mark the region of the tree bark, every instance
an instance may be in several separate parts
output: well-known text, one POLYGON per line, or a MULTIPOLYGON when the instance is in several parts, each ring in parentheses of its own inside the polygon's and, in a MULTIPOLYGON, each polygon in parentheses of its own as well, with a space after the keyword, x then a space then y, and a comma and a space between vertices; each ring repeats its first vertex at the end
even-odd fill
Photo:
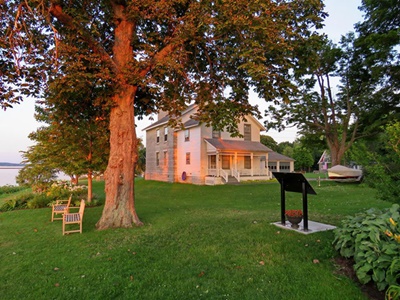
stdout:
POLYGON ((334 166, 340 164, 343 158, 345 152, 345 148, 340 145, 340 143, 337 136, 336 136, 334 140, 331 140, 327 139, 328 146, 330 151, 331 161, 332 166, 334 166))
POLYGON ((89 170, 87 175, 88 179, 88 189, 87 202, 90 203, 91 203, 93 196, 93 191, 92 193, 93 185, 93 174, 92 170, 89 170))
POLYGON ((137 158, 137 141, 135 129, 134 110, 134 98, 138 87, 128 84, 125 79, 123 73, 127 68, 132 60, 133 54, 132 41, 134 25, 125 15, 123 5, 113 3, 113 9, 116 21, 115 34, 115 43, 113 49, 113 59, 119 71, 117 75, 120 84, 116 94, 113 98, 114 105, 111 110, 110 117, 110 155, 108 165, 105 174, 105 184, 106 200, 104 209, 101 217, 96 226, 99 230, 116 227, 132 227, 133 223, 139 226, 144 224, 139 219, 136 212, 134 204, 134 168, 137 158))
POLYGON ((139 219, 136 212, 134 204, 134 169, 136 154, 136 146, 137 142, 134 124, 133 97, 136 89, 128 86, 116 97, 119 97, 119 105, 111 110, 110 121, 110 156, 105 176, 105 183, 106 201, 102 216, 96 225, 99 230, 115 227, 132 227, 133 223, 139 226, 144 224, 139 219))

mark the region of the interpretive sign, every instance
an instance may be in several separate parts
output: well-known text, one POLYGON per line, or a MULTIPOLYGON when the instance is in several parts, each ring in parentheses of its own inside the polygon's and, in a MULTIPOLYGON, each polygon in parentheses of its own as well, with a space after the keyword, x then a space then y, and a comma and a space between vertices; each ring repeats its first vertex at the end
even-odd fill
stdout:
POLYGON ((271 172, 279 182, 281 186, 281 222, 284 227, 285 223, 285 191, 292 192, 302 193, 303 199, 303 223, 304 231, 308 231, 308 211, 307 194, 311 194, 316 195, 316 193, 303 174, 299 173, 291 173, 275 172, 271 172))

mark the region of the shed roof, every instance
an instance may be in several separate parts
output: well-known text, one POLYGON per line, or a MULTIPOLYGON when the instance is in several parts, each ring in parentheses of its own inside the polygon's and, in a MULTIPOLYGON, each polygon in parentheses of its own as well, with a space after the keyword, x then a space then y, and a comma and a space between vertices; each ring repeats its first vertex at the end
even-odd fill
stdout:
POLYGON ((268 158, 269 161, 295 161, 294 159, 281 154, 273 151, 274 152, 270 152, 268 158))

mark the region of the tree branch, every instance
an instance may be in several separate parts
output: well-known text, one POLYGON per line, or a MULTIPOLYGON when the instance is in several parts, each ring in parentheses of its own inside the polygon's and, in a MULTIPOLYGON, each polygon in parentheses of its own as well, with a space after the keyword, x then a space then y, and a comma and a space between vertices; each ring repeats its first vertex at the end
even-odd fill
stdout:
POLYGON ((104 49, 92 36, 87 30, 75 22, 73 18, 67 14, 63 12, 61 5, 53 1, 49 9, 49 13, 59 21, 67 27, 72 30, 73 30, 79 34, 80 33, 81 38, 88 44, 89 48, 93 50, 97 54, 99 54, 102 60, 109 63, 113 70, 113 71, 117 73, 119 71, 116 64, 113 61, 108 53, 104 49))

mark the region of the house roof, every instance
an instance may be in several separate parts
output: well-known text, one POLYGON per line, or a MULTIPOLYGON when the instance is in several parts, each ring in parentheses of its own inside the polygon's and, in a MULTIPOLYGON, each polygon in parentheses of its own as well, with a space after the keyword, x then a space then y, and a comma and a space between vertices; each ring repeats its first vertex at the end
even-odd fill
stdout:
POLYGON ((295 161, 294 159, 281 154, 276 152, 270 152, 268 156, 268 160, 271 161, 295 161))
POLYGON ((146 130, 148 130, 156 127, 162 125, 167 124, 169 120, 169 116, 167 115, 165 116, 159 120, 158 120, 154 123, 144 128, 143 131, 146 130))
MULTIPOLYGON (((158 126, 167 124, 170 118, 170 117, 168 114, 163 117, 150 125, 144 128, 143 131, 147 130, 152 129, 158 126)), ((196 104, 191 104, 182 112, 182 116, 189 112, 190 111, 194 108, 195 108, 196 104)), ((200 124, 198 123, 196 124, 192 124, 191 126, 193 126, 200 124)), ((186 127, 190 127, 190 126, 184 125, 186 127)), ((190 122, 190 120, 185 123, 185 124, 189 122, 190 122)))
POLYGON ((201 123, 198 120, 190 119, 183 124, 184 128, 188 128, 190 127, 197 126, 201 123))
MULTIPOLYGON (((170 118, 168 114, 152 124, 143 129, 143 131, 146 131, 154 128, 159 126, 167 124, 170 118)), ((187 128, 197 126, 201 123, 200 122, 196 120, 190 119, 184 123, 182 127, 187 128)), ((251 118, 259 128, 261 132, 266 130, 264 126, 253 116, 249 115, 245 117, 247 118, 251 118)), ((182 112, 181 116, 191 112, 193 109, 197 107, 197 104, 191 104, 182 112)))
POLYGON ((227 151, 252 152, 272 152, 272 150, 259 142, 248 141, 232 140, 217 139, 213 138, 214 139, 204 139, 205 141, 218 150, 227 151))

